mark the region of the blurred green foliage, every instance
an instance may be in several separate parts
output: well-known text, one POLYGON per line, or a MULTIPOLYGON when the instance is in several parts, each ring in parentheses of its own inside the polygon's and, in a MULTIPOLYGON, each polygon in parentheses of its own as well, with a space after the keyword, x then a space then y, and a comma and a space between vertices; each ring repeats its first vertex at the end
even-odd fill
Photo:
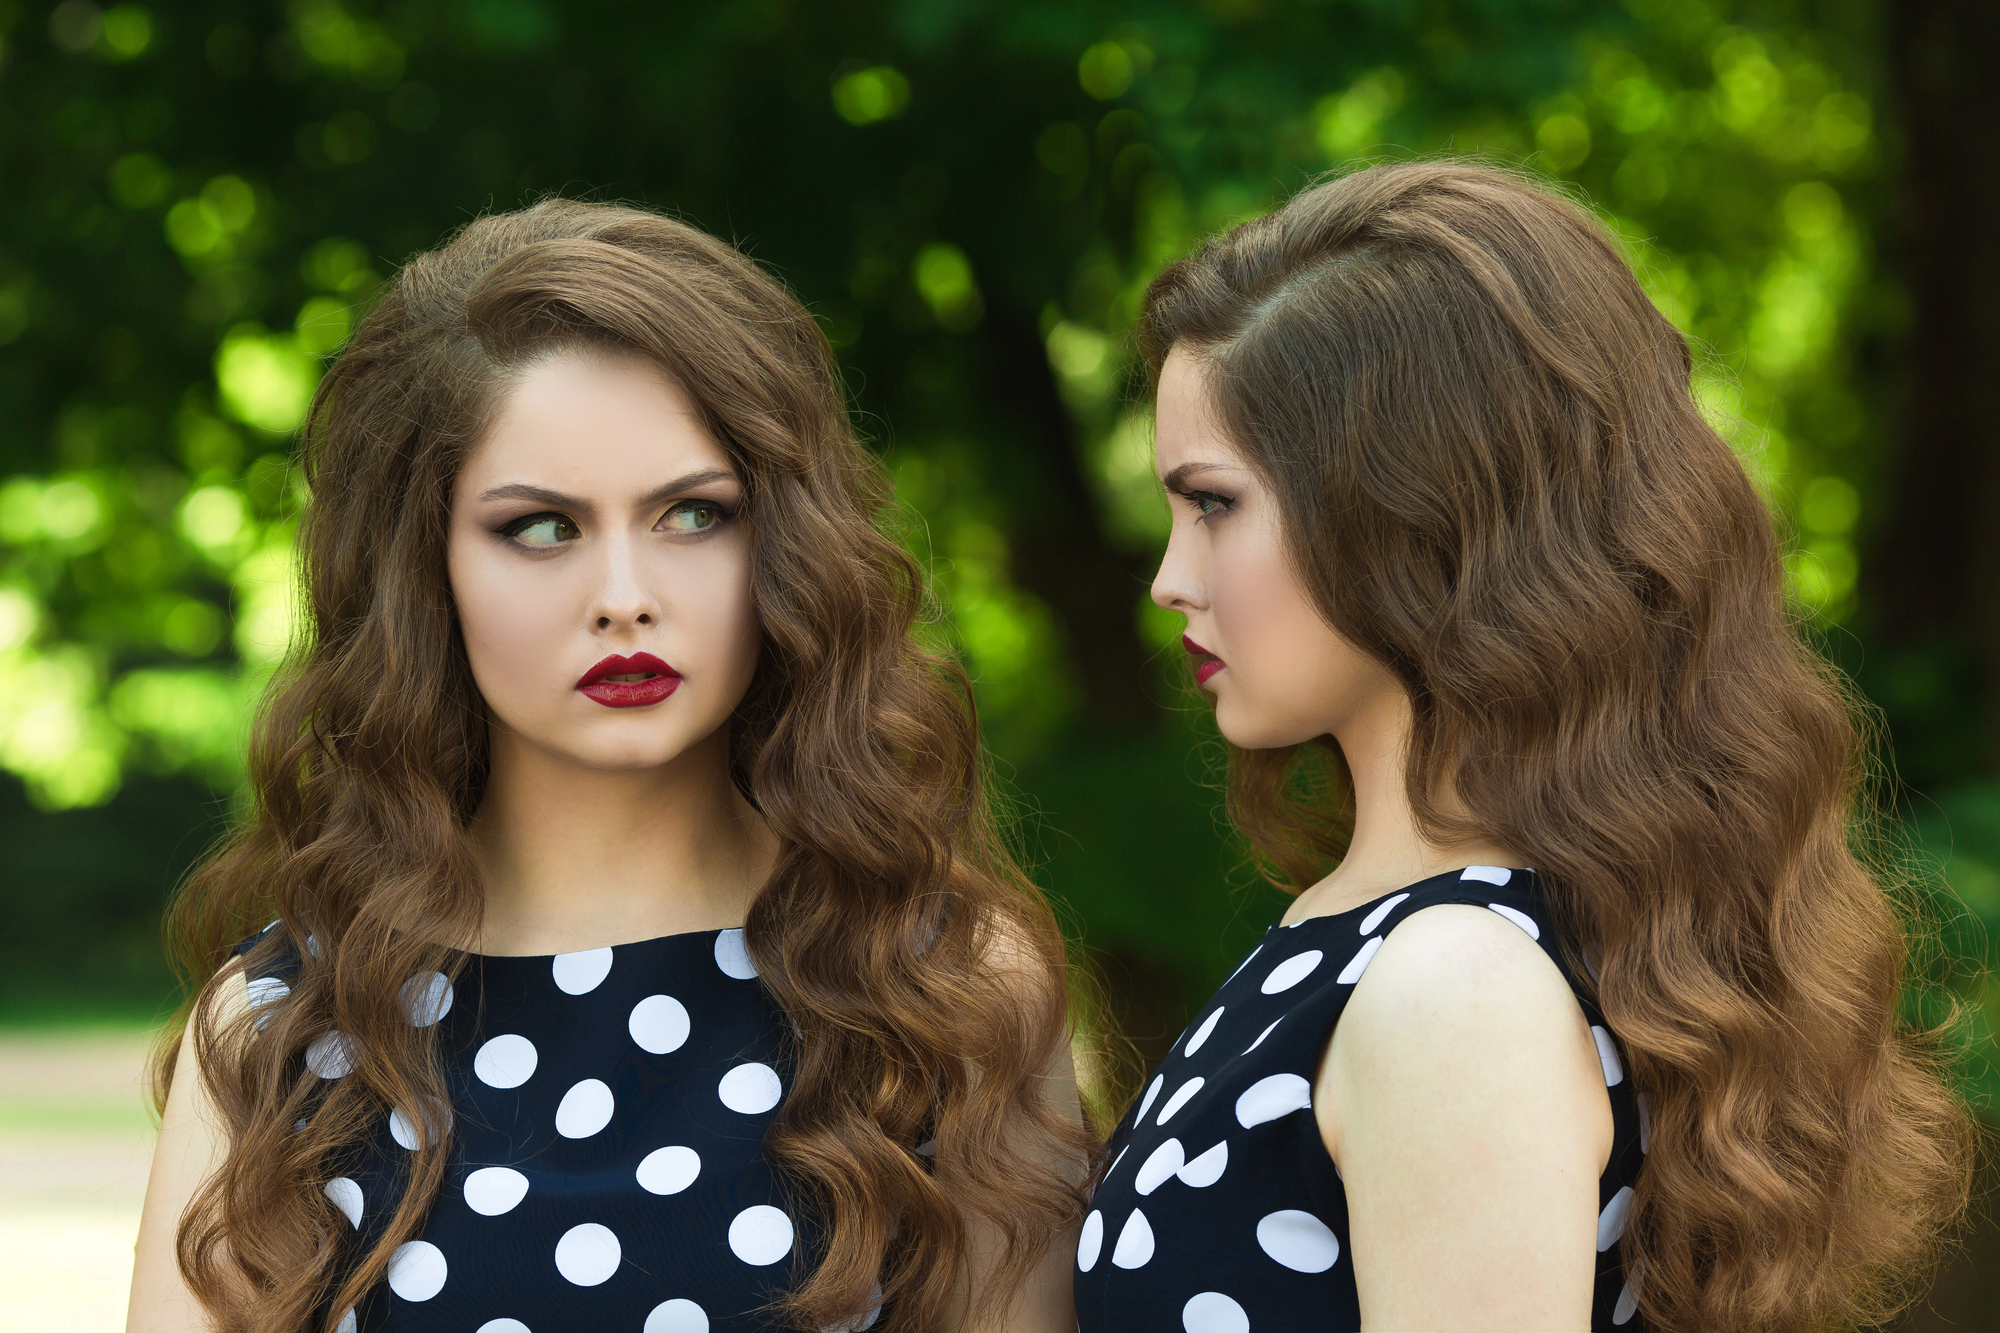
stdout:
MULTIPOLYGON (((10 204, 0 217, 0 762, 41 816, 14 811, 3 901, 56 903, 11 948, 38 955, 102 931, 141 931, 136 917, 100 913, 87 889, 125 855, 124 900, 157 902, 192 849, 181 830, 128 855, 87 830, 91 810, 134 812, 121 834, 229 793, 240 777, 245 719, 293 621, 290 545, 302 498, 291 441, 321 369, 393 266, 474 214, 554 192, 646 201, 736 240, 789 281, 821 318, 913 514, 909 536, 930 563, 1040 873, 1108 964, 1141 1040, 1172 1033, 1276 905, 1220 832, 1204 727, 1166 660, 1178 626, 1144 598, 1165 525, 1127 330, 1146 281, 1205 233, 1261 211, 1326 170, 1446 150, 1483 153, 1566 180, 1623 238, 1658 306, 1697 342, 1701 399, 1797 535, 1787 570, 1801 609, 1837 647, 1868 627, 1860 565, 1897 438, 1884 356, 1908 323, 1908 297, 1875 253, 1893 217, 1895 142, 1887 124, 1882 6, 1857 0, 1223 0, 1110 4, 1081 0, 739 0, 639 11, 594 0, 307 0, 155 6, 0 2, 0 158, 10 204)), ((2000 799, 1956 769, 1954 795, 1918 824, 1969 910, 1950 931, 1958 992, 1994 1016, 1982 923, 2000 926, 2000 799)))

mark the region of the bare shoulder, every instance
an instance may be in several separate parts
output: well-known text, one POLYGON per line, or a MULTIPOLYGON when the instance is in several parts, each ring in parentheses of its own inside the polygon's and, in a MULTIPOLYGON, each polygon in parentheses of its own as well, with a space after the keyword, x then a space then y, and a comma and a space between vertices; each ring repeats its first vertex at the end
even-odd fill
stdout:
POLYGON ((1486 907, 1448 903, 1416 912, 1390 932, 1357 985, 1339 1023, 1342 1031, 1352 1036, 1396 1036, 1406 1023, 1444 1021, 1447 1031, 1505 1027, 1551 1012, 1581 1021, 1581 1010, 1560 971, 1542 948, 1517 925, 1486 907))
POLYGON ((1614 1125, 1596 1050, 1583 1009, 1554 961, 1514 922, 1481 906, 1438 905, 1412 915, 1389 934, 1355 988, 1335 1028, 1315 1086, 1315 1115, 1327 1147, 1342 1172, 1365 1327, 1581 1327, 1587 1324, 1594 1269, 1598 1181, 1609 1156, 1614 1125))
MULTIPOLYGON (((227 1134, 207 1091, 200 1062, 203 1051, 195 1036, 201 1008, 181 1038, 170 1089, 151 1166, 137 1242, 128 1311, 128 1333, 193 1333, 214 1327, 208 1315, 184 1284, 175 1253, 175 1237, 182 1215, 199 1189, 220 1166, 228 1150, 227 1134)), ((204 1006, 217 1033, 240 1032, 249 1001, 242 959, 232 957, 210 982, 204 1006)))
POLYGON ((1518 1121, 1524 1130, 1554 1114, 1570 1120, 1579 1138, 1608 1160, 1611 1126, 1596 1048, 1581 1006, 1555 963, 1524 931, 1498 913, 1471 905, 1440 905, 1416 913, 1391 932, 1363 974, 1340 1018, 1318 1080, 1330 1149, 1351 1144, 1364 1126, 1381 1122, 1377 1114, 1362 1114, 1353 1103, 1364 1096, 1374 1110, 1393 1106, 1409 1132, 1435 1120, 1439 1134, 1461 1132, 1466 1115, 1478 1117, 1486 1133, 1503 1132, 1507 1121, 1518 1121))

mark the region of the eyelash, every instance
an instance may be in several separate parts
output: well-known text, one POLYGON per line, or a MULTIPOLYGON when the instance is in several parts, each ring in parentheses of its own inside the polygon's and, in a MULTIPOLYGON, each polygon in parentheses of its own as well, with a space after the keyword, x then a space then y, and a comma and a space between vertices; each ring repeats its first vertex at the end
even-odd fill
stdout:
POLYGON ((1184 490, 1179 493, 1182 500, 1196 511, 1198 521, 1218 513, 1226 513, 1233 509, 1236 502, 1233 498, 1206 491, 1196 490, 1184 490))
MULTIPOLYGON (((532 550, 549 550, 580 535, 580 525, 564 514, 554 511, 541 511, 510 521, 497 531, 501 538, 517 546, 532 550), (533 527, 551 520, 566 527, 572 535, 552 543, 528 543, 520 540, 521 534, 533 527)), ((737 512, 715 501, 695 499, 676 502, 663 513, 660 523, 679 511, 708 511, 714 514, 714 519, 705 529, 679 530, 679 535, 704 536, 721 528, 735 518, 737 512)))

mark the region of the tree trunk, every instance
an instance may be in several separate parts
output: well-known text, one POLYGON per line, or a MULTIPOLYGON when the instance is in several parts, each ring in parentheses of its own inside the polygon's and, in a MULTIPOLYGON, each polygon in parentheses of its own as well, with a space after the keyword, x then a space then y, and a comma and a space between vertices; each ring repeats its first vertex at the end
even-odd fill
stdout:
MULTIPOLYGON (((1974 769, 2000 769, 2000 480, 2000 242, 2000 84, 1993 72, 2000 55, 2000 5, 1991 0, 1896 0, 1888 6, 1893 87, 1904 136, 1901 191, 1905 211, 1899 232, 1886 246, 1912 297, 1912 324, 1905 347, 1907 400, 1891 469, 1891 507, 1869 561, 1871 610, 1890 651, 1929 655, 1972 694, 1980 741, 1962 753, 1974 769)), ((1924 775, 1935 779, 1971 777, 1962 771, 1924 775)))
POLYGON ((1158 720, 1145 690, 1145 650, 1138 635, 1136 609, 1152 575, 1151 562, 1112 547, 1106 539, 1097 504, 1075 442, 1075 427, 1061 398, 1033 319, 1004 307, 990 312, 981 343, 992 387, 987 399, 1007 414, 1028 456, 999 462, 1000 470, 1013 472, 1012 574, 1017 584, 1046 603, 1058 619, 1083 688, 1086 729, 1142 730, 1158 720))

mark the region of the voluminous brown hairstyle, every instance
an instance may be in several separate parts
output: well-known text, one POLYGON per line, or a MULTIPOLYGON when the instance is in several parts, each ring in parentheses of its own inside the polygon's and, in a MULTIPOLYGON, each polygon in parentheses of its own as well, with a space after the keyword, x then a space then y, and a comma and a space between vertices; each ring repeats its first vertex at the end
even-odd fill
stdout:
MULTIPOLYGON (((1658 1330, 1804 1330, 1884 1318, 1965 1200, 1971 1128, 1924 1039, 1895 1018, 1906 947, 1891 903, 1849 844, 1865 757, 1846 687, 1803 642, 1786 608, 1775 525, 1736 458, 1695 406, 1688 344, 1652 305, 1602 227, 1581 209, 1507 172, 1446 162, 1374 167, 1302 192, 1279 210, 1210 241, 1151 285, 1140 329, 1155 374, 1175 348, 1202 358, 1225 433, 1276 491, 1298 575, 1331 627, 1390 668, 1413 702, 1407 794, 1433 834, 1489 838, 1544 872, 1567 937, 1595 967, 1600 1004, 1624 1046, 1652 1123, 1622 1256, 1649 1325, 1658 1330), (1449 819, 1433 796, 1454 790, 1470 815, 1449 819)), ((1279 880, 1302 888, 1342 852, 1348 830, 1346 774, 1327 744, 1231 756, 1231 812, 1279 880)))
MULTIPOLYGON (((391 1251, 418 1230, 448 1168, 450 1118, 432 1111, 447 1097, 432 1029, 411 1026, 397 998, 408 978, 432 969, 456 976, 481 918, 481 891, 465 834, 487 775, 487 719, 458 635, 444 552, 452 482, 509 383, 524 367, 562 350, 613 350, 649 359, 683 386, 744 478, 763 658, 730 732, 734 777, 782 842, 778 861, 744 928, 752 960, 799 1036, 788 1096, 764 1144, 767 1155, 824 1229, 823 1251, 791 1292, 783 1317, 811 1329, 864 1319, 879 1281, 887 1328, 929 1330, 968 1278, 965 1209, 992 1221, 1008 1243, 997 1287, 1020 1273, 1081 1210, 1090 1136, 1049 1101, 1044 1076, 1067 1035, 1063 945, 1051 913, 1003 850, 982 794, 980 753, 965 675, 911 637, 925 606, 919 567, 876 526, 889 498, 878 467, 853 438, 830 348, 803 306, 740 252, 684 224, 631 208, 553 201, 478 221, 404 268, 319 386, 305 436, 312 499, 300 533, 310 635, 267 694, 249 754, 254 811, 176 900, 169 931, 196 994, 182 1014, 228 1138, 228 1156, 188 1209, 177 1236, 181 1271, 224 1329, 286 1332, 336 1320, 383 1276, 391 1251), (364 1254, 323 1189, 388 1108, 428 1126, 391 1221, 364 1254), (254 966, 294 952, 299 972, 282 1002, 229 1023, 212 982, 233 943, 274 915, 282 925, 249 955, 254 966), (342 1050, 352 1072, 323 1082, 302 1061, 312 1043, 342 1050)), ((174 1075, 170 1041, 159 1064, 158 1098, 174 1075)))

